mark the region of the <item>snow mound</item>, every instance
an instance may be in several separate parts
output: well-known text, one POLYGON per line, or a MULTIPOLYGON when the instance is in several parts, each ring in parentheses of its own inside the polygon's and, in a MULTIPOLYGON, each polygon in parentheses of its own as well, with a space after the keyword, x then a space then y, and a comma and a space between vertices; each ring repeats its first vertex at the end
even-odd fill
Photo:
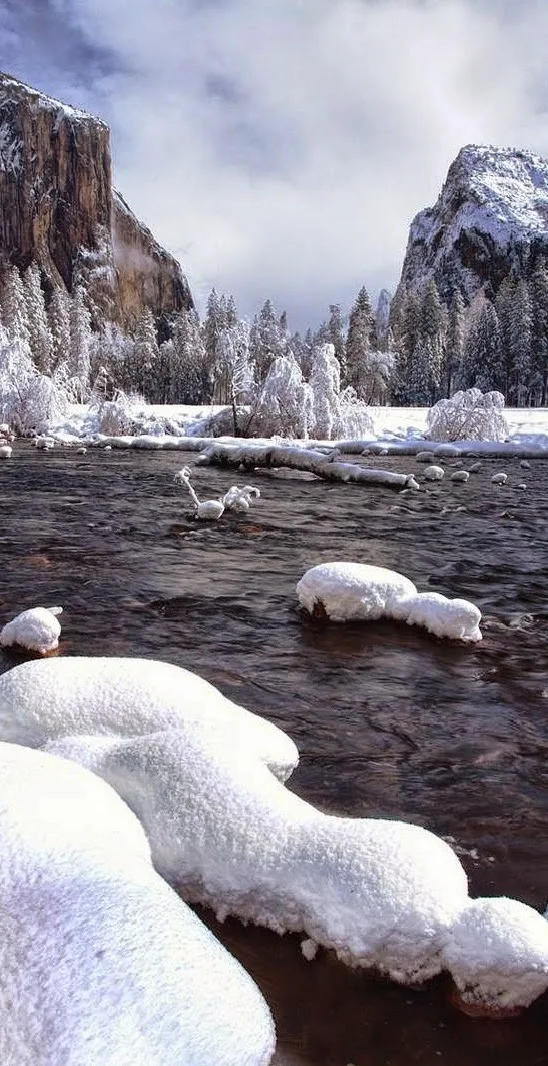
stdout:
POLYGON ((63 612, 61 607, 45 608, 40 606, 23 611, 4 626, 0 632, 0 645, 7 647, 15 645, 40 654, 45 655, 57 649, 61 628, 57 615, 63 612))
POLYGON ((469 472, 464 470, 458 470, 451 474, 450 479, 451 481, 456 482, 466 483, 469 479, 469 472))
POLYGON ((197 675, 180 667, 151 659, 71 657, 31 661, 20 665, 0 676, 0 739, 39 748, 48 741, 67 734, 113 734, 119 736, 131 736, 180 727, 186 723, 202 722, 212 730, 228 722, 232 731, 233 740, 244 763, 252 755, 263 760, 280 779, 286 779, 298 763, 298 751, 292 740, 279 728, 226 698, 212 685, 197 675))
POLYGON ((528 1005, 548 987, 548 923, 540 914, 516 900, 505 898, 480 898, 469 902, 453 926, 444 951, 444 959, 453 976, 464 1003, 481 1008, 487 1005, 503 1011, 528 1005))
POLYGON ((148 837, 156 870, 181 889, 185 899, 209 904, 221 920, 229 913, 279 932, 303 932, 316 943, 335 950, 340 958, 354 966, 375 967, 401 982, 424 980, 439 972, 447 932, 467 901, 467 880, 458 858, 447 844, 424 829, 401 822, 370 819, 346 819, 323 814, 291 792, 256 758, 243 767, 233 751, 231 727, 210 731, 194 723, 175 731, 128 739, 71 737, 57 741, 52 750, 74 759, 104 777, 138 815, 148 837))
POLYGON ((491 479, 491 482, 496 485, 501 485, 507 483, 507 474, 503 472, 500 472, 493 475, 491 479))
POLYGON ((0 906, 4 917, 0 947, 3 1010, 0 1031, 0 1062, 28 1066, 116 1066, 130 1061, 135 1066, 171 1066, 176 1062, 204 1066, 267 1066, 274 1049, 274 1027, 266 1004, 250 977, 153 870, 145 836, 135 816, 101 780, 63 759, 11 745, 0 744, 0 906))
POLYGON ((387 617, 424 627, 437 636, 471 642, 482 640, 479 625, 481 613, 475 605, 463 599, 452 600, 438 593, 419 593, 412 581, 395 571, 371 565, 346 562, 321 563, 307 571, 296 586, 299 604, 311 614, 324 612, 332 621, 372 620, 387 617))
POLYGON ((0 458, 5 459, 11 458, 13 449, 9 444, 0 444, 0 458))
POLYGON ((434 441, 478 441, 501 442, 509 437, 509 427, 503 412, 504 406, 504 397, 501 393, 493 391, 483 394, 477 387, 457 392, 449 399, 441 399, 427 412, 425 438, 434 441))

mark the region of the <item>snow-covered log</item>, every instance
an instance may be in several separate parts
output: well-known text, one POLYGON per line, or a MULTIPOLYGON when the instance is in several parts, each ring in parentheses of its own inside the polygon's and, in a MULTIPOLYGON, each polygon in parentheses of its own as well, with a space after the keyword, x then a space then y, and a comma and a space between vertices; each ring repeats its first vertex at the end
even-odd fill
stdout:
POLYGON ((394 489, 405 488, 408 482, 408 475, 383 470, 373 469, 339 461, 324 453, 315 450, 277 444, 265 445, 248 442, 244 445, 215 443, 205 449, 198 458, 198 463, 214 465, 225 468, 243 469, 249 471, 255 468, 278 468, 283 467, 312 473, 320 478, 331 481, 378 485, 394 489))

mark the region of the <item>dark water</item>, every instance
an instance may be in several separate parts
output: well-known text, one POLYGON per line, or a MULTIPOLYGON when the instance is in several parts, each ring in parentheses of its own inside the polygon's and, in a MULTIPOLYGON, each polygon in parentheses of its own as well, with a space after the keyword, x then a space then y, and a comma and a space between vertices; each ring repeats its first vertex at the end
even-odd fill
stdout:
MULTIPOLYGON (((524 472, 516 459, 486 460, 467 485, 444 482, 417 494, 258 474, 245 479, 261 488, 262 498, 246 516, 228 516, 212 525, 192 521, 187 497, 171 478, 186 458, 170 453, 75 451, 64 448, 40 455, 28 445, 17 445, 12 461, 0 463, 0 621, 37 603, 64 605, 62 653, 155 656, 198 671, 238 702, 271 718, 294 736, 303 755, 290 787, 331 812, 402 817, 452 839, 470 876, 471 895, 511 895, 544 910, 548 896, 548 461, 534 459, 524 472), (401 569, 420 587, 471 598, 484 611, 483 643, 467 648, 436 640, 421 630, 388 623, 336 626, 304 620, 296 610, 294 588, 303 571, 319 562, 339 557, 401 569), (492 487, 490 477, 499 469, 509 474, 507 486, 492 487)), ((537 1066, 548 1063, 546 994, 520 1018, 496 1022, 466 1018, 451 1006, 444 978, 418 992, 375 981, 345 968, 325 952, 310 965, 302 958, 297 938, 281 937, 229 921, 219 928, 208 913, 202 915, 254 975, 275 1011, 279 1037, 276 1064, 322 1066, 435 1066, 537 1066)), ((242 477, 201 467, 194 478, 199 498, 215 497, 242 477)), ((414 458, 375 458, 374 465, 418 472, 414 458)), ((14 657, 0 654, 0 671, 14 665, 14 657)))

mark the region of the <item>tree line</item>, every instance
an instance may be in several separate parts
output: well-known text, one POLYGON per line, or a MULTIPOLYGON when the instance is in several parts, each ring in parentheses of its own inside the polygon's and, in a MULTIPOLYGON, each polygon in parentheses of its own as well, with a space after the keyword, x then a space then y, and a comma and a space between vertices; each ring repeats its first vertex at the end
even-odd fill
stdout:
POLYGON ((11 342, 17 341, 41 373, 62 381, 74 402, 86 402, 99 381, 105 393, 120 388, 156 404, 241 404, 261 392, 277 359, 286 361, 285 379, 311 382, 320 349, 330 343, 339 368, 341 390, 365 403, 428 406, 462 388, 502 391, 507 403, 517 406, 547 404, 548 395, 548 266, 540 255, 527 273, 505 278, 495 296, 480 291, 469 306, 456 288, 447 307, 432 280, 421 290, 400 288, 392 301, 384 290, 374 311, 366 287, 361 288, 346 320, 338 303, 330 306, 325 321, 303 333, 290 330, 285 312, 279 314, 269 298, 251 321, 239 315, 233 296, 211 292, 202 322, 195 310, 172 315, 169 339, 160 342, 152 311, 144 309, 130 336, 110 321, 97 330, 91 323, 99 321, 83 286, 77 285, 72 294, 54 286, 47 301, 38 265, 32 264, 22 275, 15 266, 5 270, 0 281, 0 323, 11 342))

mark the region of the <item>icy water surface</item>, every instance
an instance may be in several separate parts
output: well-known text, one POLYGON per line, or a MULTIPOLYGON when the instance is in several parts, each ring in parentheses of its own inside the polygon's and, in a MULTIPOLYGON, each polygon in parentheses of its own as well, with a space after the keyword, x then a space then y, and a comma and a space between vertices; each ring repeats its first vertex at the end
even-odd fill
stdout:
MULTIPOLYGON (((36 603, 64 605, 62 653, 155 656, 198 671, 238 702, 269 717, 292 734, 301 749, 302 763, 290 782, 295 791, 330 812, 406 818, 451 839, 468 871, 473 895, 511 894, 542 910, 548 900, 548 461, 532 459, 530 471, 521 469, 517 459, 485 460, 467 484, 438 483, 419 493, 400 494, 387 490, 265 474, 244 477, 261 488, 261 499, 246 516, 227 516, 214 525, 191 520, 188 497, 171 479, 187 456, 173 453, 57 450, 46 454, 19 443, 11 461, 0 463, 0 621, 36 603), (433 639, 425 631, 389 623, 327 626, 301 618, 296 608, 294 586, 308 567, 330 559, 349 559, 391 567, 407 574, 420 588, 473 599, 484 612, 484 642, 470 648, 433 639), (509 474, 506 487, 491 486, 491 475, 500 469, 509 474)), ((464 1017, 452 1008, 443 978, 416 992, 372 980, 346 968, 324 952, 311 965, 302 958, 297 937, 281 937, 229 921, 219 927, 208 913, 201 915, 254 975, 275 1012, 278 1030, 277 1066, 548 1066, 548 996, 519 1018, 496 1023, 464 1017)), ((214 498, 244 476, 199 467, 194 480, 200 498, 214 498)), ((371 464, 420 473, 422 468, 411 458, 383 458, 371 464)), ((14 665, 14 657, 0 654, 0 671, 14 665)))

